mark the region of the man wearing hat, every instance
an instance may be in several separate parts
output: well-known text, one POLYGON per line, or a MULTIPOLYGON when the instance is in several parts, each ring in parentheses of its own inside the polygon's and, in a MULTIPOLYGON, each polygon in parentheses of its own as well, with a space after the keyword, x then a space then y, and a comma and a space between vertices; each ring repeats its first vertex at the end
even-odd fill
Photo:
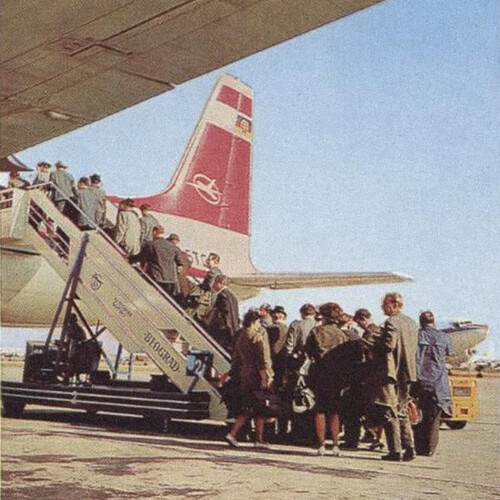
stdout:
POLYGON ((182 307, 186 307, 188 298, 191 292, 192 286, 187 276, 192 263, 187 253, 179 248, 180 239, 178 235, 173 233, 167 237, 167 241, 175 245, 179 251, 179 256, 181 263, 180 267, 178 267, 178 288, 176 296, 176 299, 182 307))
MULTIPOLYGON (((287 358, 286 349, 286 343, 288 327, 287 322, 287 314, 283 306, 277 305, 270 312, 272 324, 266 327, 269 341, 273 368, 275 374, 274 381, 274 389, 282 395, 286 397, 292 394, 285 394, 285 374, 287 358)), ((278 434, 281 441, 287 440, 288 426, 288 418, 279 417, 278 422, 278 434)))
POLYGON ((17 171, 13 171, 9 173, 8 186, 8 188, 12 188, 25 189, 29 184, 29 182, 25 180, 20 177, 20 173, 17 171))
MULTIPOLYGON (((45 184, 50 181, 50 172, 51 164, 45 161, 42 161, 37 164, 37 172, 35 178, 32 183, 33 187, 35 185, 45 184)), ((51 192, 49 186, 44 186, 41 190, 47 193, 51 192)))
POLYGON ((106 219, 106 194, 104 190, 101 185, 101 179, 100 175, 96 174, 92 174, 90 177, 90 185, 89 189, 95 198, 97 203, 96 218, 95 222, 99 227, 103 227, 106 219))
POLYGON ((50 173, 49 179, 53 184, 53 201, 59 211, 65 215, 67 215, 68 208, 67 201, 76 195, 75 182, 73 176, 67 172, 67 167, 63 162, 59 161, 55 164, 56 170, 50 173))

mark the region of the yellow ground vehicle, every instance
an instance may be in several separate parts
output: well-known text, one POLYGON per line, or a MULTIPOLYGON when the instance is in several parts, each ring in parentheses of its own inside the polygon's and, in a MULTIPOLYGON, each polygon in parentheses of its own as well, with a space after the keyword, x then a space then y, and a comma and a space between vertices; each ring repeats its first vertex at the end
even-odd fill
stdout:
POLYGON ((450 376, 449 378, 451 393, 453 401, 453 417, 441 419, 451 429, 460 429, 464 428, 467 422, 477 420, 479 416, 479 408, 477 386, 477 379, 470 377, 450 376))

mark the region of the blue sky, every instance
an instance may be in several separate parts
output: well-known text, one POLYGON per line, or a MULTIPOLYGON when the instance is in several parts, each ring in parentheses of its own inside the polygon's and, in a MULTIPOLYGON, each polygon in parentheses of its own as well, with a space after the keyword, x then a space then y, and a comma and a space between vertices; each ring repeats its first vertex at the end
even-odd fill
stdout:
POLYGON ((149 194, 165 187, 180 158, 218 74, 232 72, 254 88, 255 96, 252 195, 252 259, 261 271, 400 271, 414 276, 415 282, 399 286, 377 286, 265 293, 244 306, 265 301, 286 306, 292 319, 303 302, 337 301, 350 311, 367 306, 381 322, 380 300, 385 292, 398 288, 406 298, 406 311, 413 316, 430 307, 439 318, 468 318, 491 325, 492 333, 482 350, 500 356, 498 307, 499 187, 499 164, 497 2, 490 0, 390 0, 187 83, 170 92, 97 123, 18 154, 21 159, 31 165, 42 159, 67 161, 76 177, 97 171, 102 174, 108 194, 149 194))

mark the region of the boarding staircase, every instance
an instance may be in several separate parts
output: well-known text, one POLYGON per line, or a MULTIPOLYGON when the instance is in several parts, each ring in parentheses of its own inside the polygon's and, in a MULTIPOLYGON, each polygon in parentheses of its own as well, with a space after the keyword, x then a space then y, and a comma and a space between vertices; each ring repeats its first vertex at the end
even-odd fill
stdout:
POLYGON ((3 238, 22 239, 24 245, 32 247, 44 258, 64 281, 69 279, 76 260, 84 245, 84 257, 81 261, 76 292, 78 299, 108 330, 127 351, 146 353, 158 368, 182 393, 187 394, 194 390, 210 394, 209 418, 221 420, 227 415, 218 390, 218 376, 230 369, 229 355, 196 323, 183 310, 178 304, 138 269, 131 265, 119 247, 99 228, 82 231, 58 210, 42 189, 30 189, 25 191, 12 190, 11 202, 5 200, 5 193, 1 205, 3 238), (195 379, 186 373, 187 354, 192 349, 213 352, 213 367, 210 374, 195 379))

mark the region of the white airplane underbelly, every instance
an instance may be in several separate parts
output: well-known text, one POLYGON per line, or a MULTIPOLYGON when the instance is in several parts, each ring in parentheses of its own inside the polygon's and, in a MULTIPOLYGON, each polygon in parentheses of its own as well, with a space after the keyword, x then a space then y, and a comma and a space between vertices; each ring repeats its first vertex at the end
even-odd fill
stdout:
POLYGON ((2 324, 6 326, 42 326, 50 324, 63 290, 64 282, 43 258, 37 255, 24 254, 2 249, 1 256, 1 274, 2 278, 1 289, 2 293, 1 310, 1 316, 2 324))

